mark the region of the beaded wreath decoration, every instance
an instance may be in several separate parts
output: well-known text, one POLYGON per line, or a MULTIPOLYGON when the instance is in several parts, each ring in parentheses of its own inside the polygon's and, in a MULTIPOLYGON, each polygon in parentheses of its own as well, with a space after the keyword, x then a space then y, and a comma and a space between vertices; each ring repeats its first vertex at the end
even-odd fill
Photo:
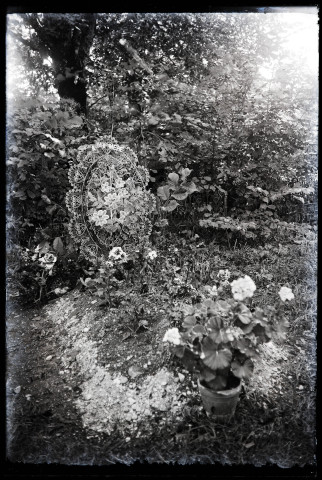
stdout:
POLYGON ((69 227, 70 235, 79 246, 81 251, 86 258, 95 262, 106 259, 109 251, 114 246, 119 246, 129 253, 147 240, 151 233, 152 227, 150 219, 151 213, 155 208, 155 196, 146 189, 149 179, 149 173, 146 168, 138 164, 137 156, 129 147, 120 145, 110 138, 106 141, 98 141, 94 144, 78 147, 77 162, 69 169, 69 179, 72 189, 66 194, 66 204, 71 216, 69 227))

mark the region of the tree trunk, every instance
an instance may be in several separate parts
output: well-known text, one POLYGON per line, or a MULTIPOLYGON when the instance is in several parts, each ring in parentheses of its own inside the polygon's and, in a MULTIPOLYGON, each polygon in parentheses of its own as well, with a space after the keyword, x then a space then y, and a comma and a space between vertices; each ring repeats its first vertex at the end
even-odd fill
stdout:
POLYGON ((37 14, 27 14, 27 18, 31 27, 36 31, 38 43, 38 49, 43 51, 52 58, 55 81, 55 85, 61 98, 69 98, 77 101, 79 113, 86 113, 87 101, 87 92, 85 76, 85 63, 94 37, 96 22, 96 14, 45 14, 41 16, 37 14))

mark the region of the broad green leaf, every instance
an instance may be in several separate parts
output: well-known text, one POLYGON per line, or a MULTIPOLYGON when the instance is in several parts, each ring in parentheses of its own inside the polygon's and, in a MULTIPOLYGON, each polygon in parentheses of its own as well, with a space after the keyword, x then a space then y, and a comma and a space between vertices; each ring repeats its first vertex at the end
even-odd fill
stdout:
POLYGON ((185 348, 185 346, 181 345, 175 345, 177 346, 173 347, 173 351, 175 355, 179 358, 182 358, 184 354, 185 348))
POLYGON ((62 254, 64 253, 64 246, 61 237, 56 237, 53 242, 53 248, 57 253, 62 254))
POLYGON ((190 194, 194 193, 194 192, 198 191, 198 189, 193 181, 189 181, 189 182, 186 181, 182 183, 181 186, 186 189, 189 193, 190 194))
POLYGON ((189 193, 186 191, 180 191, 176 192, 173 192, 171 196, 177 200, 184 200, 188 197, 189 193))
POLYGON ((164 186, 162 186, 157 189, 157 194, 161 199, 165 201, 169 199, 170 195, 170 191, 168 186, 166 185, 164 186))
POLYGON ((267 330, 267 332, 265 327, 257 323, 251 332, 255 334, 261 344, 262 343, 267 341, 271 338, 271 334, 268 328, 267 330))
POLYGON ((178 184, 179 179, 179 175, 177 173, 173 172, 169 174, 168 177, 173 183, 178 184))
POLYGON ((207 334, 205 327, 202 325, 195 325, 192 330, 192 333, 198 335, 198 336, 202 336, 207 334))
POLYGON ((237 349, 242 353, 248 356, 249 357, 257 358, 258 356, 255 347, 252 343, 248 338, 241 338, 237 340, 236 345, 236 349, 237 349))
POLYGON ((189 316, 187 316, 184 318, 182 326, 187 329, 191 329, 192 328, 196 325, 196 320, 195 316, 191 315, 189 316))
POLYGON ((212 390, 219 391, 225 389, 227 385, 227 376, 219 375, 218 374, 215 378, 207 382, 208 387, 212 389, 212 390))
POLYGON ((239 311, 237 314, 238 317, 243 324, 248 324, 251 322, 252 318, 252 314, 250 310, 244 304, 240 304, 239 311))
POLYGON ((170 200, 169 204, 164 207, 163 206, 163 210, 170 212, 176 209, 179 204, 176 200, 170 200))
POLYGON ((195 312, 195 308, 191 305, 184 305, 182 308, 182 313, 183 311, 184 315, 193 315, 195 312))
POLYGON ((209 329, 217 331, 218 330, 222 327, 223 323, 223 321, 221 317, 212 317, 208 320, 207 325, 207 326, 209 329))
POLYGON ((254 364, 252 360, 248 358, 243 362, 237 359, 234 360, 231 365, 231 369, 234 375, 239 378, 244 379, 248 379, 252 376, 254 368, 254 364))
POLYGON ((220 349, 222 350, 214 351, 205 351, 205 357, 203 361, 208 367, 215 370, 220 369, 227 367, 230 363, 232 358, 232 354, 230 350, 226 349, 220 349))
POLYGON ((206 367, 202 369, 200 373, 200 380, 205 380, 207 383, 216 378, 217 374, 212 370, 206 367))
POLYGON ((185 180, 189 175, 193 171, 188 168, 183 168, 180 173, 183 181, 185 181, 185 180))
POLYGON ((202 344, 202 350, 204 354, 204 358, 203 361, 205 365, 214 370, 221 369, 226 367, 230 364, 232 357, 232 352, 227 349, 223 349, 217 350, 217 345, 214 341, 207 337, 206 337, 202 344))
POLYGON ((47 253, 50 247, 50 245, 48 241, 44 240, 36 247, 35 252, 38 252, 39 254, 43 254, 47 253))

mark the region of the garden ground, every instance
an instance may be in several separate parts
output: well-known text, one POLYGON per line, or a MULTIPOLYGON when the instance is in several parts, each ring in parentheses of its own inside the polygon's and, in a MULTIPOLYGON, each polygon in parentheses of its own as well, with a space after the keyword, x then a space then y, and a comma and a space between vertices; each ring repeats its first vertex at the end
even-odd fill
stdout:
POLYGON ((24 309, 11 303, 7 321, 7 453, 10 461, 32 464, 49 463, 88 465, 132 464, 136 461, 189 464, 199 462, 203 464, 256 465, 275 464, 282 467, 315 465, 315 420, 316 244, 314 240, 305 244, 290 243, 252 248, 248 246, 232 249, 216 245, 211 247, 195 246, 193 251, 173 244, 159 252, 158 263, 146 289, 142 289, 142 282, 122 287, 122 298, 117 308, 101 307, 97 298, 80 287, 40 308, 24 309), (281 285, 291 286, 296 300, 287 310, 290 326, 285 344, 264 344, 252 381, 245 385, 234 418, 227 424, 217 423, 206 415, 201 404, 195 377, 182 369, 162 341, 165 331, 177 321, 171 313, 190 296, 180 286, 180 274, 174 274, 171 281, 161 282, 162 272, 171 266, 183 269, 186 260, 190 266, 193 277, 188 281, 198 287, 212 279, 211 274, 227 268, 232 272, 232 279, 247 274, 253 278, 257 286, 253 301, 258 306, 273 302, 281 285))

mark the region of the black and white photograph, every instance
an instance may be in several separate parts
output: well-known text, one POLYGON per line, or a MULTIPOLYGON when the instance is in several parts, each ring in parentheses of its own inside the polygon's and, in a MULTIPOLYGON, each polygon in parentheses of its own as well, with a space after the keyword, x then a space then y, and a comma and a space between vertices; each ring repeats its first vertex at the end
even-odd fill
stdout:
POLYGON ((6 423, 6 457, 12 465, 131 466, 141 464, 276 467, 286 472, 296 467, 316 469, 317 220, 319 8, 303 7, 270 7, 204 12, 105 12, 77 13, 24 12, 12 9, 6 12, 6 423))

